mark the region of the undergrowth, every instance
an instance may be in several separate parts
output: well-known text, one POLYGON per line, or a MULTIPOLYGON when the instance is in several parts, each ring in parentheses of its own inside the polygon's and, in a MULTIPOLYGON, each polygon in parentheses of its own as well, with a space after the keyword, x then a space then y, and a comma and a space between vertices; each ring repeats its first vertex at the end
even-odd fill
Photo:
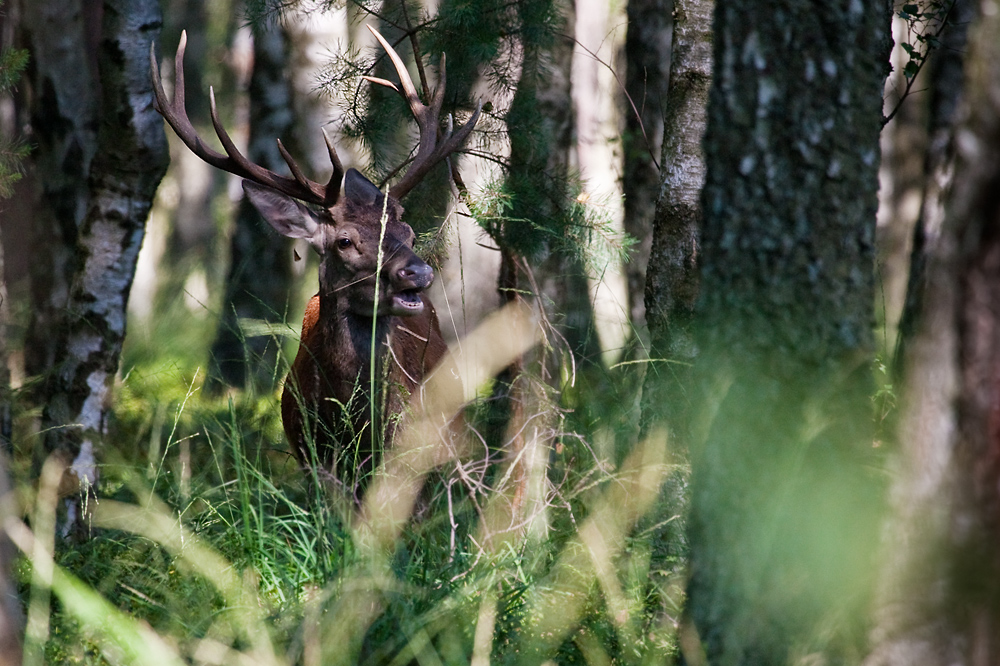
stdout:
MULTIPOLYGON (((674 656, 683 585, 684 541, 679 509, 686 471, 666 464, 664 440, 654 438, 638 443, 632 404, 637 383, 630 365, 609 371, 587 365, 559 395, 549 393, 536 404, 543 479, 534 527, 490 536, 491 512, 509 498, 502 456, 493 456, 493 469, 474 484, 462 476, 473 462, 451 461, 428 475, 414 516, 389 540, 372 546, 353 501, 309 482, 289 452, 281 428, 278 392, 245 391, 213 396, 202 389, 206 377, 195 361, 203 351, 168 345, 172 355, 135 347, 127 349, 97 495, 92 538, 81 542, 57 541, 48 629, 35 645, 29 632, 25 663, 412 664, 625 663, 662 663, 674 656), (95 616, 94 608, 117 609, 113 620, 95 616)), ((18 572, 25 606, 39 602, 39 571, 22 558, 18 572)), ((28 523, 40 528, 47 498, 40 488, 28 523)), ((467 411, 473 425, 482 402, 467 411)))

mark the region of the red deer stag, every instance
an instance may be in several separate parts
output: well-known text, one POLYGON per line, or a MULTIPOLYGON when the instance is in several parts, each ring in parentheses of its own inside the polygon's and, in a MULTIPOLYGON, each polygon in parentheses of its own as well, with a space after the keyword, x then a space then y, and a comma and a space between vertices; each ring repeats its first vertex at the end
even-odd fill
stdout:
POLYGON ((182 34, 175 58, 175 89, 172 103, 165 95, 153 51, 150 56, 156 107, 183 142, 206 163, 243 178, 244 193, 269 224, 283 236, 306 239, 320 256, 319 291, 308 303, 303 321, 300 347, 282 393, 282 416, 286 437, 303 468, 318 462, 352 486, 374 468, 382 446, 389 446, 407 396, 413 393, 446 352, 435 311, 424 291, 435 277, 431 268, 413 252, 414 232, 401 218, 403 211, 399 201, 428 171, 460 146, 478 121, 479 107, 462 127, 453 133, 450 118, 442 135, 438 134, 445 84, 445 61, 442 55, 438 86, 428 106, 422 103, 402 60, 382 36, 372 30, 390 57, 400 78, 401 88, 384 79, 365 78, 398 91, 407 101, 420 129, 419 146, 405 175, 389 189, 388 197, 354 168, 345 173, 329 137, 323 132, 334 172, 326 185, 309 180, 278 139, 278 147, 293 176, 288 178, 255 164, 240 153, 221 124, 215 106, 214 91, 210 89, 211 118, 225 155, 207 146, 197 134, 185 109, 183 61, 187 35, 182 34))

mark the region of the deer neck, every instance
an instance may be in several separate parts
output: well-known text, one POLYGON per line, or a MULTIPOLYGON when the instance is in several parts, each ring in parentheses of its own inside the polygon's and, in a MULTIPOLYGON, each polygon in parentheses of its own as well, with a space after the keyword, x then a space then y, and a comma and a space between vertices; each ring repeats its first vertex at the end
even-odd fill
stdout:
POLYGON ((380 368, 388 350, 387 343, 391 329, 392 316, 386 315, 375 317, 360 315, 351 311, 344 299, 333 297, 325 298, 321 297, 319 323, 323 330, 321 338, 325 340, 329 349, 342 358, 341 362, 349 366, 344 368, 350 374, 352 370, 358 372, 370 369, 373 359, 380 368))

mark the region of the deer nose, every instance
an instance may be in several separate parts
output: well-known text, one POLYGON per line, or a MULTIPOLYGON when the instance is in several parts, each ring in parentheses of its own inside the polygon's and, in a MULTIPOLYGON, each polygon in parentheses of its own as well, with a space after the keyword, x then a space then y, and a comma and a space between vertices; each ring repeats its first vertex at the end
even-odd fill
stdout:
POLYGON ((434 278, 433 269, 426 263, 421 262, 419 263, 412 263, 400 269, 397 273, 397 279, 401 284, 405 284, 410 288, 417 288, 421 289, 425 288, 431 284, 434 278))

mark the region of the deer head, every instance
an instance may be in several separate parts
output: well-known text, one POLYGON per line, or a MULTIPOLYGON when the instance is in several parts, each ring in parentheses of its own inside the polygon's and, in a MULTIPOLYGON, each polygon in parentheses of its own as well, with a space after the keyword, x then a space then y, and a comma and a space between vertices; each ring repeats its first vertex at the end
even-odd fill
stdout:
POLYGON ((275 230, 288 237, 305 239, 321 257, 320 272, 321 295, 338 304, 333 309, 368 317, 376 315, 410 316, 420 314, 425 306, 418 293, 430 286, 434 276, 432 269, 412 251, 414 236, 412 229, 399 219, 402 209, 394 199, 387 199, 378 188, 352 168, 344 178, 344 194, 334 206, 315 210, 276 190, 244 180, 243 188, 250 201, 275 230))
POLYGON ((283 176, 253 163, 240 153, 219 120, 213 91, 210 87, 211 119, 225 155, 212 149, 199 137, 187 115, 185 106, 183 60, 187 33, 182 33, 175 58, 175 91, 173 101, 166 99, 152 47, 150 53, 156 107, 185 144, 197 155, 210 165, 244 178, 243 189, 251 202, 274 229, 287 237, 306 239, 321 257, 320 278, 321 296, 336 298, 338 311, 368 316, 375 314, 406 316, 419 314, 424 306, 419 293, 433 282, 433 270, 412 252, 414 233, 401 218, 403 210, 399 202, 431 169, 457 149, 477 123, 480 107, 458 131, 453 133, 451 117, 439 138, 440 113, 445 91, 445 61, 442 56, 439 84, 427 106, 421 102, 403 62, 389 43, 374 29, 369 28, 388 53, 400 78, 400 86, 384 79, 365 77, 370 82, 392 88, 405 98, 421 132, 418 148, 405 174, 385 193, 354 169, 344 172, 335 148, 324 130, 323 134, 333 168, 331 178, 325 185, 309 180, 278 139, 278 149, 293 176, 283 176))

